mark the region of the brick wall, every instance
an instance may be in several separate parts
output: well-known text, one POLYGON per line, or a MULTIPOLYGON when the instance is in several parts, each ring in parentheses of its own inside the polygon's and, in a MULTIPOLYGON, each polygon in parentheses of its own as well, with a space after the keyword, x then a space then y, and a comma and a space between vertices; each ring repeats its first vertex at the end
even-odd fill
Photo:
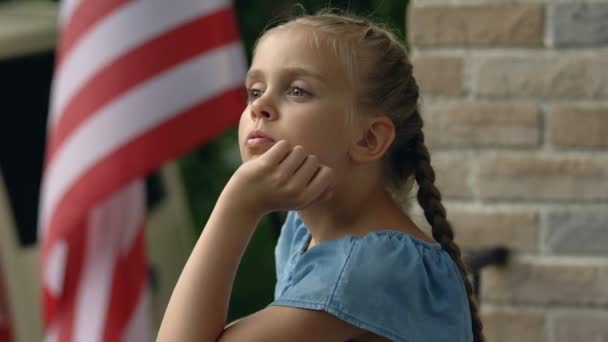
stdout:
POLYGON ((503 244, 515 253, 507 268, 487 268, 482 274, 482 313, 489 342, 517 341, 526 342, 608 341, 608 0, 412 0, 408 12, 408 31, 416 77, 422 90, 425 131, 450 219, 456 228, 456 240, 464 247, 503 244))

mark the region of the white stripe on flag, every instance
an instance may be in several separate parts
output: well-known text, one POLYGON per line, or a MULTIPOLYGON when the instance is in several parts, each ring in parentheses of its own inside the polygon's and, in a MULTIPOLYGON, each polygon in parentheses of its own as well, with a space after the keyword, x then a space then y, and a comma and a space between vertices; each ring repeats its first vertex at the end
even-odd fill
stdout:
MULTIPOLYGON (((41 223, 40 227, 46 229, 41 233, 45 236, 50 215, 66 191, 78 180, 81 175, 103 158, 150 129, 174 117, 176 113, 204 100, 220 94, 224 91, 242 85, 245 73, 243 52, 241 42, 236 42, 198 56, 143 83, 104 107, 78 128, 65 142, 57 152, 55 157, 48 166, 43 184, 41 223)), ((221 115, 216 113, 206 113, 203 115, 221 115)))
POLYGON ((58 326, 59 320, 56 321, 51 323, 49 327, 46 329, 44 339, 45 342, 54 342, 58 341, 58 337, 59 331, 58 326))
POLYGON ((113 277, 117 259, 122 253, 121 245, 124 241, 124 234, 135 231, 141 226, 145 216, 144 206, 145 200, 145 191, 142 179, 138 179, 132 183, 114 194, 107 200, 96 207, 89 216, 86 252, 83 267, 83 274, 79 284, 76 304, 74 334, 74 341, 101 341, 103 337, 108 307, 111 296, 113 277))
POLYGON ((130 342, 152 341, 150 290, 147 283, 148 274, 143 231, 145 216, 145 197, 141 169, 151 170, 215 134, 231 122, 238 122, 237 100, 223 95, 243 86, 245 63, 242 45, 235 41, 235 22, 230 0, 140 0, 103 3, 99 0, 63 0, 60 17, 63 40, 53 82, 47 131, 50 143, 41 188, 38 236, 44 248, 42 264, 42 284, 45 319, 45 342, 99 341, 103 338, 130 342), (139 165, 134 168, 103 164, 127 150, 144 147, 155 134, 166 137, 167 148, 144 151, 139 165), (152 68, 138 68, 126 83, 111 84, 131 71, 116 70, 142 54, 144 59, 168 53, 168 59, 152 68), (163 46, 172 38, 203 42, 200 47, 210 38, 208 50, 167 51, 163 46), (211 119, 196 131, 188 131, 188 140, 181 139, 173 129, 185 122, 211 119), (94 202, 78 203, 80 194, 72 191, 82 186, 96 195, 103 189, 107 196, 94 202), (216 100, 232 110, 193 112, 199 106, 216 105, 216 100), (214 36, 215 26, 224 21, 228 35, 214 36), (85 104, 98 93, 96 79, 105 88, 104 97, 85 104), (70 107, 77 111, 92 105, 96 107, 85 112, 72 112, 70 107), (100 175, 90 172, 107 169, 111 174, 100 175), (69 122, 62 119, 67 112, 74 120, 69 122), (118 178, 129 185, 113 184, 118 178), (208 20, 213 21, 214 25, 204 25, 208 20), (104 7, 108 12, 97 12, 104 7))
POLYGON ((63 288, 64 279, 66 264, 68 249, 68 245, 64 240, 60 240, 54 245, 52 247, 51 251, 48 256, 46 266, 43 270, 43 282, 52 295, 58 296, 63 288))
POLYGON ((80 0, 62 0, 61 3, 60 11, 59 16, 60 25, 63 26, 68 23, 77 7, 78 6, 79 6, 82 1, 80 0))
POLYGON ((46 171, 46 179, 52 179, 53 183, 45 184, 43 199, 42 226, 47 227, 50 212, 51 213, 64 192, 77 180, 79 176, 99 160, 124 144, 151 128, 173 117, 178 112, 202 100, 216 95, 222 91, 242 84, 244 74, 243 51, 240 43, 233 43, 199 56, 147 81, 103 108, 69 137, 59 150, 46 171), (210 78, 215 82, 207 82, 210 78), (141 108, 149 108, 143 112, 141 108), (98 144, 101 140, 105 144, 98 144))
POLYGON ((119 11, 112 12, 82 37, 78 44, 65 55, 59 68, 55 73, 50 121, 49 127, 54 127, 58 121, 71 97, 94 75, 119 57, 130 51, 137 46, 191 20, 216 10, 230 6, 230 1, 224 0, 181 0, 178 6, 174 1, 160 0, 147 0, 145 1, 133 1, 119 11))

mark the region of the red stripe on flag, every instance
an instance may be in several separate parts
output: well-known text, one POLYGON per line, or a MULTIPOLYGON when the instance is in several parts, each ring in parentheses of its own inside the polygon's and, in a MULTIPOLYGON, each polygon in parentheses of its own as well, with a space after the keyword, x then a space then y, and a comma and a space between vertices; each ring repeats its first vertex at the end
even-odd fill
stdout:
POLYGON ((73 329, 76 317, 75 316, 76 303, 80 279, 83 273, 83 267, 85 256, 85 250, 87 242, 88 231, 86 228, 86 218, 83 218, 80 223, 72 227, 68 234, 62 236, 67 240, 68 247, 67 264, 66 264, 64 285, 60 297, 57 302, 57 306, 56 310, 57 316, 52 318, 55 322, 60 323, 59 328, 59 334, 57 342, 69 342, 73 340, 73 329))
MULTIPOLYGON (((43 313, 43 323, 45 327, 49 326, 53 317, 56 317, 57 313, 57 303, 58 299, 51 295, 50 290, 45 286, 43 286, 42 289, 43 313)), ((47 271, 45 269, 42 273, 41 278, 43 278, 43 274, 47 271)))
POLYGON ((148 276, 146 258, 145 231, 144 223, 138 228, 138 232, 133 244, 127 253, 117 256, 116 265, 113 276, 112 283, 110 301, 106 318, 103 341, 113 342, 123 340, 125 330, 139 302, 142 298, 143 291, 147 285, 148 276))
POLYGON ((81 87, 67 105, 50 137, 46 164, 48 165, 57 151, 68 137, 85 121, 92 116, 102 107, 137 85, 182 62, 207 51, 238 40, 238 34, 234 25, 226 25, 226 23, 233 23, 235 19, 232 9, 225 9, 210 15, 205 15, 151 40, 121 57, 107 67, 101 70, 81 87), (201 39, 192 39, 199 36, 201 39))
POLYGON ((12 319, 10 313, 7 288, 5 285, 5 280, 6 278, 3 269, 1 261, 0 263, 0 342, 10 342, 13 340, 11 327, 12 323, 12 319))
POLYGON ((69 20, 62 32, 60 44, 58 51, 58 56, 55 68, 59 67, 63 59, 71 50, 75 44, 83 36, 99 21, 123 5, 131 0, 105 0, 103 1, 81 1, 69 20))
MULTIPOLYGON (((195 146, 210 139, 238 122, 239 115, 243 109, 244 101, 240 87, 213 98, 205 100, 181 113, 176 113, 174 118, 158 126, 147 131, 99 161, 79 178, 64 195, 53 212, 49 222, 49 229, 47 237, 47 243, 50 247, 65 234, 69 233, 67 229, 74 227, 74 220, 79 220, 83 211, 87 212, 92 209, 94 205, 133 180, 150 172, 169 159, 177 156, 195 146)), ((43 254, 47 257, 48 251, 45 247, 43 254)))
MULTIPOLYGON (((86 248, 99 246, 100 241, 92 236, 112 222, 92 226, 88 218, 97 206, 110 205, 108 217, 125 218, 117 207, 103 202, 133 181, 158 168, 163 163, 208 140, 237 122, 244 103, 239 86, 232 89, 225 88, 215 96, 198 99, 199 103, 171 113, 171 117, 156 126, 132 133, 122 145, 99 157, 80 174, 68 180, 69 184, 52 208, 43 207, 45 214, 51 209, 42 229, 41 242, 44 311, 47 337, 56 337, 59 342, 67 342, 91 333, 91 329, 108 341, 122 340, 127 330, 141 337, 147 323, 135 317, 147 286, 147 267, 145 251, 144 224, 135 232, 129 229, 128 238, 135 234, 128 251, 115 255, 106 255, 105 248, 99 248, 89 252, 86 248), (91 275, 109 277, 106 290, 110 292, 92 301, 88 294, 95 290, 96 279, 91 275), (55 269, 61 261, 48 258, 59 243, 65 243, 68 250, 63 271, 55 269), (89 315, 89 310, 101 310, 108 309, 103 315, 89 315), (102 267, 108 274, 101 275, 89 267, 102 267), (61 285, 53 284, 53 276, 62 276, 61 285), (102 307, 88 307, 103 299, 102 307), (61 286, 58 294, 50 286, 61 286), (64 272, 49 275, 44 272, 64 272), (134 321, 143 326, 130 325, 134 321)), ((163 82, 159 75, 212 49, 238 41, 236 20, 230 8, 208 14, 191 13, 196 19, 181 22, 149 39, 142 39, 134 46, 87 77, 83 83, 75 84, 75 91, 62 106, 48 133, 46 167, 65 142, 88 120, 92 118, 118 98, 129 95, 130 90, 146 82, 163 82)), ((71 16, 67 18, 58 51, 57 66, 71 69, 70 57, 94 29, 104 24, 105 19, 128 7, 130 0, 85 0, 78 4, 71 16)), ((57 83, 53 100, 58 100, 57 94, 67 90, 57 83)), ((114 38, 119 39, 131 33, 127 31, 114 38)), ((53 185, 54 179, 45 179, 44 183, 53 185)), ((51 191, 46 186, 42 191, 51 191)))

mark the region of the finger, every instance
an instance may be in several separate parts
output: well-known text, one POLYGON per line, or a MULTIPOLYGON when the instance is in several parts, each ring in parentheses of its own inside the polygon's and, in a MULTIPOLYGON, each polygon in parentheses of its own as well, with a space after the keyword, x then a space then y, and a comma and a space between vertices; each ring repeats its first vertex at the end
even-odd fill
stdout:
POLYGON ((281 172, 290 177, 293 175, 304 162, 306 158, 306 155, 302 146, 298 145, 294 147, 280 164, 281 172))
POLYGON ((278 165, 285 157, 289 153, 291 149, 289 143, 285 140, 281 140, 276 142, 272 147, 260 156, 259 160, 264 161, 272 165, 278 165))
POLYGON ((298 209, 302 209, 309 206, 314 203, 318 201, 324 201, 329 200, 333 197, 334 191, 333 187, 329 186, 319 195, 310 199, 309 198, 309 202, 305 204, 302 208, 298 208, 298 209))
POLYGON ((335 184, 335 181, 332 169, 326 166, 321 166, 318 172, 316 172, 312 178, 307 186, 305 191, 307 192, 306 196, 315 200, 319 198, 326 191, 332 191, 335 184))
POLYGON ((319 201, 329 200, 333 196, 334 192, 334 188, 333 171, 326 167, 322 167, 316 175, 315 174, 314 181, 309 186, 306 191, 308 192, 306 195, 309 200, 302 207, 297 209, 303 209, 319 201), (318 175, 320 178, 316 179, 318 175))
POLYGON ((304 188, 308 185, 315 175, 320 169, 321 165, 317 157, 313 155, 308 155, 305 159, 301 165, 295 172, 292 177, 290 181, 295 188, 304 188))
POLYGON ((319 195, 308 200, 308 202, 299 207, 296 208, 296 210, 302 210, 318 202, 326 201, 330 200, 333 196, 334 195, 334 191, 333 187, 329 187, 331 188, 328 188, 323 192, 319 195))
POLYGON ((329 200, 333 197, 334 191, 334 190, 333 186, 328 186, 319 197, 318 199, 321 200, 329 200))

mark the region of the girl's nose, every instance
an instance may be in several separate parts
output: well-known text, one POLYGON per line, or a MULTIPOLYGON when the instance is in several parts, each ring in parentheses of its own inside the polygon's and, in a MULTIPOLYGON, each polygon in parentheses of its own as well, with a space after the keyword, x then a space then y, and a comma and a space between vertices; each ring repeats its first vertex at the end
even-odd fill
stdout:
POLYGON ((251 115, 253 119, 276 120, 278 116, 276 109, 271 105, 267 99, 263 98, 259 98, 253 102, 251 106, 251 115))

